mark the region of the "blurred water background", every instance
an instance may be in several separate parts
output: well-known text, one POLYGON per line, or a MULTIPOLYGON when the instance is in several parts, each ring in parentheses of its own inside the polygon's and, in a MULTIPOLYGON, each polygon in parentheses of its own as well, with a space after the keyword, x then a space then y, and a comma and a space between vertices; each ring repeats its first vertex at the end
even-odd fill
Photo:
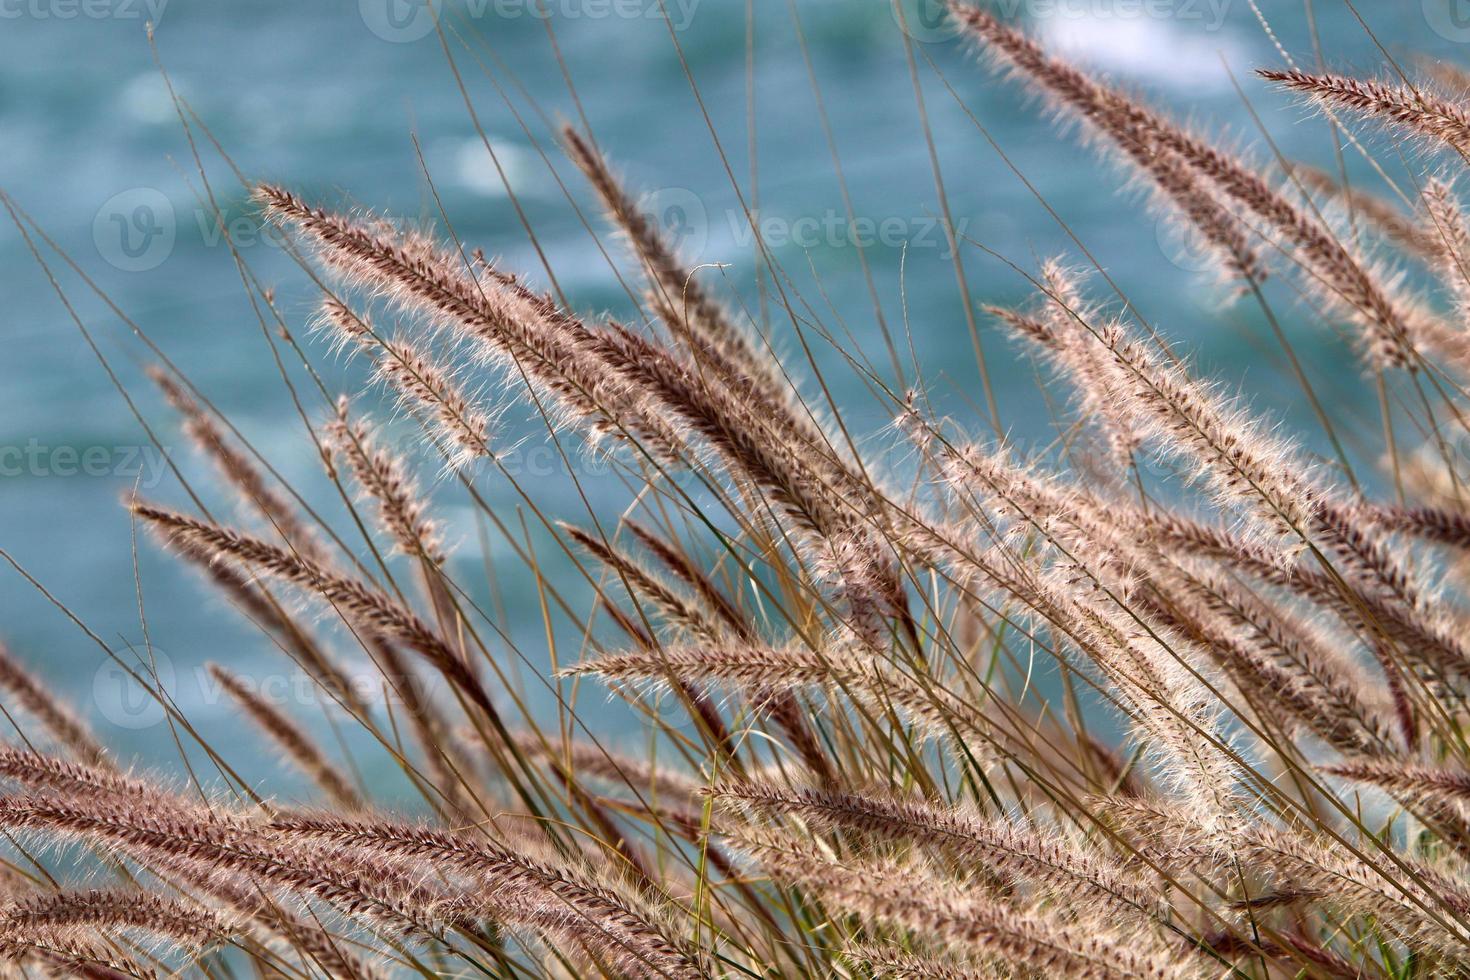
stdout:
MULTIPOLYGON (((543 0, 510 0, 466 1, 446 12, 452 51, 515 201, 478 137, 439 40, 418 6, 399 0, 0 0, 0 185, 305 494, 336 520, 341 516, 208 203, 219 201, 241 255, 299 330, 314 304, 306 277, 257 225, 238 180, 200 129, 187 141, 144 34, 154 19, 159 53, 178 92, 247 178, 280 181, 328 203, 353 202, 438 225, 440 201, 460 238, 547 283, 515 207, 518 201, 561 287, 580 310, 629 312, 630 301, 557 179, 590 216, 587 195, 549 138, 556 122, 587 118, 604 148, 696 259, 760 316, 753 245, 730 174, 753 204, 794 293, 831 329, 848 332, 891 382, 891 373, 857 251, 862 243, 889 329, 905 330, 943 410, 970 419, 983 399, 902 35, 886 0, 668 0, 666 24, 655 0, 543 0), (824 102, 858 222, 848 223, 812 82, 824 102), (681 54, 704 102, 694 100, 681 54)), ((144 495, 180 502, 180 490, 12 222, 0 222, 4 336, 0 351, 0 545, 115 650, 152 644, 178 707, 251 778, 275 772, 198 668, 209 659, 229 664, 317 725, 324 724, 280 656, 190 574, 133 534, 118 500, 136 484, 144 495)), ((1120 190, 1118 176, 1064 138, 1016 88, 979 69, 927 7, 907 5, 916 70, 955 224, 965 237, 1030 269, 1037 257, 1086 246, 1138 308, 1221 377, 1244 377, 1254 405, 1310 432, 1312 419, 1253 303, 1230 304, 1191 271, 1191 250, 1120 190), (1023 173, 1066 224, 1062 227, 1010 168, 1023 173)), ((1336 166, 1329 126, 1299 110, 1266 113, 1272 149, 1247 107, 1280 108, 1248 70, 1283 60, 1245 0, 1011 0, 1046 42, 1255 152, 1336 166)), ((171 729, 79 627, 11 569, 0 567, 0 635, 88 713, 103 739, 124 755, 172 753, 171 729)), ((1330 67, 1376 73, 1385 50, 1408 66, 1418 54, 1466 63, 1470 13, 1451 0, 1359 4, 1373 37, 1342 0, 1262 3, 1282 46, 1305 66, 1317 65, 1309 17, 1330 67)), ((533 584, 509 549, 487 534, 498 591, 486 584, 479 527, 458 493, 444 493, 459 565, 528 659, 523 674, 546 673, 548 656, 533 584)), ((1274 295, 1285 328, 1360 463, 1373 463, 1378 406, 1339 336, 1305 324, 1288 293, 1274 295)), ((42 254, 96 345, 168 449, 185 446, 140 370, 154 358, 105 302, 43 244, 42 254)), ((980 321, 1003 427, 1025 445, 1043 445, 1057 434, 1034 374, 980 321)), ((510 463, 547 516, 586 521, 577 493, 534 422, 512 412, 502 438, 520 447, 510 463)), ((812 351, 859 433, 878 433, 888 420, 834 349, 813 336, 812 351)), ((978 246, 961 248, 973 304, 1019 298, 1025 281, 978 246)), ((523 501, 505 480, 485 473, 478 486, 509 526, 520 525, 523 501)), ((352 391, 361 371, 309 340, 329 384, 352 391)), ((808 376, 789 318, 767 307, 777 346, 808 376)), ((605 516, 627 504, 627 489, 594 471, 587 475, 605 516)), ((627 718, 596 695, 583 700, 592 717, 627 718)), ((568 599, 586 608, 587 588, 568 579, 568 599)), ((177 454, 187 476, 207 476, 195 459, 177 454)), ((1352 173, 1369 173, 1349 150, 1352 173)))

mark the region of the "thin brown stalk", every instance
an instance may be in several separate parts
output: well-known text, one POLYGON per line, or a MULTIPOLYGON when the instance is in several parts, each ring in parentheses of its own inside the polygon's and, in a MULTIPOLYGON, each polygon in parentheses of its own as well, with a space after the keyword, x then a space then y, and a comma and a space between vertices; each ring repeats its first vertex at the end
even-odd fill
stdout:
POLYGON ((318 786, 333 802, 350 812, 364 808, 362 798, 349 779, 332 764, 321 749, 301 727, 245 684, 242 679, 217 664, 209 664, 208 669, 211 676, 247 714, 260 730, 284 752, 286 757, 318 786))
POLYGON ((177 383, 162 368, 152 367, 148 374, 184 422, 184 430, 204 454, 214 462, 223 480, 236 491, 248 511, 259 514, 292 548, 306 558, 322 562, 324 557, 318 538, 300 519, 291 503, 269 485, 264 476, 245 454, 236 449, 216 421, 177 383))

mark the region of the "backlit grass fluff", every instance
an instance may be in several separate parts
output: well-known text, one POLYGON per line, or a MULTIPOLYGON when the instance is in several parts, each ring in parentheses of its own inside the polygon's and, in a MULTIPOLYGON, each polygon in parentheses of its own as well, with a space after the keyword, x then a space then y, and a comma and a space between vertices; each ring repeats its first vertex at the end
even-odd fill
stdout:
MULTIPOLYGON (((0 701, 22 733, 0 752, 0 827, 9 842, 0 911, 0 957, 23 972, 92 976, 819 978, 1406 978, 1470 976, 1469 471, 1457 450, 1470 431, 1470 228, 1457 187, 1470 141, 1470 103, 1441 78, 1360 79, 1283 67, 1260 72, 1372 146, 1372 125, 1404 138, 1408 177, 1377 189, 1226 147, 1046 48, 1017 23, 956 0, 948 12, 993 83, 1036 96, 1167 217, 1197 234, 1227 291, 1274 323, 1268 281, 1360 353, 1370 400, 1383 404, 1382 473, 1356 472, 1282 331, 1275 332, 1321 430, 1293 432, 1260 413, 1118 295, 1093 255, 1057 256, 1026 267, 1030 298, 985 307, 985 329, 1010 339, 1051 385, 1061 437, 1041 450, 998 436, 992 420, 935 413, 925 383, 896 380, 838 345, 894 424, 856 432, 804 346, 826 332, 768 255, 761 274, 776 316, 757 317, 714 270, 691 267, 580 128, 558 134, 642 276, 636 319, 586 314, 534 278, 453 238, 373 213, 328 207, 282 184, 251 185, 253 200, 320 288, 316 341, 371 368, 372 391, 336 392, 314 371, 294 392, 339 512, 281 479, 182 373, 163 361, 151 374, 228 503, 187 492, 128 497, 129 518, 253 624, 263 645, 308 680, 344 740, 251 688, 228 662, 209 668, 230 709, 300 775, 305 792, 278 796, 235 777, 222 750, 208 772, 120 759, 12 653, 0 654, 0 701), (564 522, 509 465, 501 415, 519 404, 564 458, 598 458, 629 491, 627 505, 564 522), (512 645, 473 562, 455 560, 476 528, 523 561, 536 602, 515 615, 546 625, 540 648, 512 645), (578 703, 592 692, 624 700, 643 733, 620 741, 578 703), (409 787, 391 806, 363 774, 362 745, 409 787), (491 506, 479 491, 497 480, 521 495, 518 513, 491 506), (430 462, 386 434, 418 425, 430 462)), ((268 290, 247 276, 284 358, 312 362, 268 290)), ((194 737, 185 714, 156 690, 182 742, 194 737)))

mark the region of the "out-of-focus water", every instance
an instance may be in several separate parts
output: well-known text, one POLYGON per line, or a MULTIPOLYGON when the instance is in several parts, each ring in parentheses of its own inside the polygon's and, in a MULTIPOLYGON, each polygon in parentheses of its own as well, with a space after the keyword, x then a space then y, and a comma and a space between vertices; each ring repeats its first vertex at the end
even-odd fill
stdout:
MULTIPOLYGON (((461 238, 546 283, 546 274, 467 111, 438 39, 416 5, 395 0, 0 0, 0 185, 331 519, 341 519, 230 252, 212 224, 211 197, 228 216, 239 253, 299 328, 312 306, 305 276, 259 228, 212 136, 248 178, 281 181, 328 203, 349 201, 438 224, 440 203, 461 238), (171 82, 205 127, 187 141, 144 34, 150 16, 171 82)), ((886 375, 888 363, 858 258, 862 242, 889 329, 911 331, 913 348, 944 408, 963 418, 982 397, 902 38, 885 0, 758 0, 750 14, 738 0, 666 0, 677 50, 655 0, 467 0, 447 17, 456 61, 487 137, 561 287, 581 310, 629 310, 629 298, 563 191, 562 179, 585 210, 588 197, 548 137, 556 122, 586 117, 602 145, 701 262, 716 262, 754 313, 754 250, 730 173, 753 204, 797 299, 832 329, 848 331, 886 375), (847 222, 811 79, 819 86, 859 222, 847 222)), ((149 497, 184 498, 14 225, 0 221, 4 324, 0 413, 0 544, 105 642, 119 648, 149 640, 163 656, 178 705, 248 773, 271 771, 198 668, 207 660, 226 662, 296 708, 304 698, 262 639, 144 539, 136 550, 119 499, 136 484, 149 497)), ((1059 135, 1015 86, 997 81, 920 12, 911 25, 918 76, 951 208, 962 235, 1021 264, 1083 243, 1141 310, 1223 377, 1245 377, 1256 406, 1303 425, 1310 419, 1251 305, 1230 306, 1189 272, 1190 259, 1103 167, 1059 135), (1024 174, 1066 224, 1063 229, 1010 167, 1024 174)), ((1053 46, 1267 155, 1247 106, 1279 108, 1248 69, 1282 60, 1245 0, 1031 0, 1030 25, 1053 46)), ((171 735, 158 710, 140 705, 92 641, 19 575, 0 567, 0 634, 89 714, 104 738, 125 753, 170 751, 171 735)), ((167 447, 184 444, 139 372, 153 357, 125 323, 32 234, 94 342, 167 447)), ((1464 62, 1470 23, 1452 0, 1358 3, 1381 45, 1406 64, 1415 52, 1464 62)), ((1279 297, 1287 331, 1355 447, 1372 445, 1375 409, 1338 337, 1297 322, 1289 294, 1279 297)), ((1054 434, 1033 373, 981 322, 1004 427, 1025 443, 1054 434)), ((525 438, 512 463, 547 516, 586 519, 576 492, 536 429, 513 413, 505 438, 525 438)), ((541 674, 548 663, 534 591, 507 547, 492 544, 508 629, 541 674)), ((1324 58, 1334 67, 1375 72, 1384 58, 1343 0, 1313 0, 1324 58)), ((876 432, 887 422, 838 354, 813 334, 810 348, 859 432, 876 432)), ((1328 126, 1296 110, 1267 114, 1271 139, 1284 155, 1332 165, 1328 126)), ((1002 263, 967 245, 962 254, 974 303, 1018 298, 1025 284, 1002 263)), ((1306 66, 1317 63, 1302 4, 1265 3, 1281 45, 1306 66)), ((445 493, 465 578, 484 582, 476 526, 457 496, 445 493)), ((505 481, 486 473, 478 487, 513 528, 520 499, 505 481)), ((355 370, 310 341, 329 385, 350 385, 355 370)), ((591 481, 612 513, 629 499, 615 481, 591 481)), ((771 315, 777 346, 797 355, 790 318, 771 315)), ((292 366, 313 418, 326 410, 292 366)), ((193 480, 207 474, 183 452, 178 463, 193 480)))

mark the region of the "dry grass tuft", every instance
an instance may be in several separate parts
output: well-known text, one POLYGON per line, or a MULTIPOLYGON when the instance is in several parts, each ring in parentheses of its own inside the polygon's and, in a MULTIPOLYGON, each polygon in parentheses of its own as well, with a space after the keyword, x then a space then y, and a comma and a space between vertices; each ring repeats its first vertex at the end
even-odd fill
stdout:
MULTIPOLYGON (((929 408, 934 382, 891 383, 825 324, 772 254, 761 274, 802 334, 830 341, 896 423, 867 436, 830 405, 828 380, 773 357, 760 324, 675 250, 586 133, 555 134, 637 261, 644 317, 587 316, 460 243, 372 215, 322 208, 277 185, 252 189, 267 219, 289 232, 322 291, 318 321, 335 346, 361 354, 433 459, 424 468, 313 370, 314 395, 292 389, 336 496, 291 489, 182 376, 152 375, 235 507, 219 519, 190 485, 191 510, 131 499, 131 514, 250 620, 322 696, 323 718, 266 699, 229 664, 210 667, 236 713, 320 791, 320 811, 300 810, 248 784, 231 767, 236 745, 200 746, 184 712, 159 690, 190 768, 177 789, 127 769, 17 658, 0 649, 0 702, 16 736, 0 753, 0 831, 8 838, 0 958, 54 975, 639 977, 1044 978, 1414 978, 1470 976, 1470 498, 1465 495, 1470 225, 1443 159, 1411 171, 1412 201, 1292 164, 1288 183, 1063 59, 985 8, 950 2, 963 36, 1127 170, 1162 212, 1199 232, 1224 278, 1271 320, 1279 282, 1307 299, 1296 315, 1345 334, 1369 357, 1364 403, 1382 405, 1383 446, 1342 445, 1324 412, 1321 431, 1286 432, 1063 258, 1041 263, 1030 300, 984 307, 1061 384, 1055 445, 1032 447, 929 408), (561 522, 553 495, 491 448, 492 420, 519 399, 564 453, 599 452, 619 485, 603 500, 573 476, 585 512, 561 522), (504 608, 496 569, 504 557, 524 560, 528 585, 504 608), (407 789, 394 814, 363 775, 390 768, 407 789), (606 687, 640 726, 578 703, 591 686, 606 687), (481 533, 485 573, 444 541, 481 533), (500 480, 523 504, 513 515, 481 491, 500 480), (63 884, 82 865, 90 887, 63 884)), ((1266 70, 1265 79, 1465 155, 1470 120, 1462 95, 1327 74, 1266 70)), ((1277 334, 1310 403, 1316 399, 1283 330, 1277 334)))

